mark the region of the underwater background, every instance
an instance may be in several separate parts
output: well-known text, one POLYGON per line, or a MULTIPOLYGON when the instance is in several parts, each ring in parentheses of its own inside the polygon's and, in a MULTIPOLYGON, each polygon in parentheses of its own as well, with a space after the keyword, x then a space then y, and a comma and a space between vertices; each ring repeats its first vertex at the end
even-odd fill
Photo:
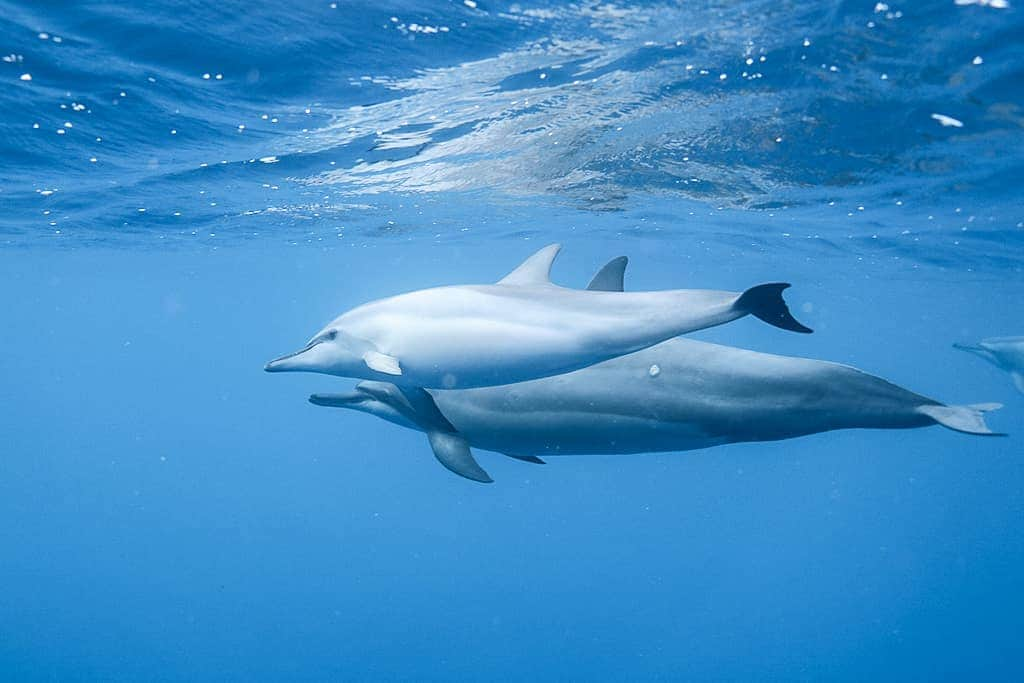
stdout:
POLYGON ((1014 0, 891 2, 395 2, 2 2, 0 12, 0 679, 12 681, 393 680, 1016 680, 1024 678, 1023 399, 1004 373, 951 345, 1024 332, 1024 5, 1014 0), (320 375, 266 376, 263 362, 298 346, 336 314, 371 299, 434 285, 496 281, 545 243, 564 243, 553 280, 580 288, 607 259, 628 254, 627 289, 714 288, 737 290, 762 281, 792 281, 786 300, 815 335, 793 335, 747 319, 693 336, 749 349, 846 362, 943 402, 1006 404, 987 421, 1009 438, 976 438, 941 429, 843 432, 673 454, 552 458, 542 467, 479 452, 496 483, 482 487, 439 467, 422 435, 358 413, 310 406, 307 394, 350 387, 351 381, 320 375))

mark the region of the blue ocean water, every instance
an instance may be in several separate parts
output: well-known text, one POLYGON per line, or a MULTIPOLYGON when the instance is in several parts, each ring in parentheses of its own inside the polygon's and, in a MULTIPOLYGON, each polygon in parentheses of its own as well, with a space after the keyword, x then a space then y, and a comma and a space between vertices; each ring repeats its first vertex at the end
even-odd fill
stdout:
POLYGON ((416 2, 13 2, 0 1, 0 455, 0 677, 4 680, 1013 680, 1021 678, 1024 476, 1024 400, 1004 373, 950 345, 1023 332, 1024 15, 1017 0, 892 2, 699 1, 690 3, 416 2), (940 401, 1006 404, 987 419, 1009 438, 971 437, 940 429, 841 432, 675 454, 551 458, 543 467, 478 452, 496 483, 484 486, 454 477, 433 460, 424 437, 364 415, 309 406, 307 394, 350 387, 349 381, 321 375, 265 375, 263 362, 300 345, 336 314, 371 299, 439 284, 495 281, 545 243, 566 245, 553 274, 558 283, 580 287, 608 258, 629 255, 628 289, 742 288, 763 280, 793 282, 786 299, 815 335, 793 335, 747 319, 693 335, 728 345, 849 363, 940 401))

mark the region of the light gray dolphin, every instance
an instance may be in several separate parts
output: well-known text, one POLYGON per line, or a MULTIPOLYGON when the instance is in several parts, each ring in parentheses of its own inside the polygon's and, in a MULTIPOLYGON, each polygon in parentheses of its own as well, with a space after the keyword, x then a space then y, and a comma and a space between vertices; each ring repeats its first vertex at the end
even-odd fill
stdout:
POLYGON ((987 360, 999 368, 1009 373, 1016 387, 1020 392, 1024 393, 1024 336, 1012 336, 1010 337, 996 337, 985 339, 974 345, 966 344, 953 344, 954 348, 970 352, 987 360))
MULTIPOLYGON (((370 413, 401 426, 426 432, 435 455, 447 469, 476 481, 492 481, 471 455, 470 446, 536 462, 549 455, 614 454, 683 451, 736 442, 780 440, 837 429, 860 428, 896 429, 939 425, 968 434, 991 435, 982 413, 1001 407, 993 403, 965 406, 948 406, 851 367, 830 362, 766 354, 687 339, 672 339, 650 348, 566 374, 509 385, 465 390, 432 390, 427 410, 416 406, 401 389, 387 382, 365 381, 346 394, 313 394, 309 400, 316 405, 348 408, 370 413)), ((595 279, 598 286, 614 286, 614 275, 595 279)))
MULTIPOLYGON (((495 285, 450 286, 421 290, 365 304, 343 314, 317 333, 302 350, 267 363, 266 371, 305 371, 391 382, 403 387, 446 389, 493 386, 551 376, 581 368, 654 345, 669 338, 753 315, 777 327, 798 332, 811 332, 792 317, 781 295, 788 283, 761 284, 742 293, 708 290, 681 290, 646 292, 607 291, 599 274, 594 290, 560 288, 550 281, 550 268, 561 247, 556 244, 543 248, 495 285)), ((609 264, 612 274, 617 266, 609 264)))

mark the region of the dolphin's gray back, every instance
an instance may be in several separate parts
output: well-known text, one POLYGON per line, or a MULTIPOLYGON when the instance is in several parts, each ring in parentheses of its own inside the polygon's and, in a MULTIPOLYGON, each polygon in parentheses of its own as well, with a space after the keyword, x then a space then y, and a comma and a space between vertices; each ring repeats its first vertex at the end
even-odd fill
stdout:
POLYGON ((432 392, 442 413, 475 447, 526 454, 625 453, 684 450, 740 441, 774 440, 844 428, 910 428, 934 423, 916 408, 938 403, 851 367, 821 361, 772 355, 679 338, 645 350, 564 375, 510 385, 465 390, 432 392))

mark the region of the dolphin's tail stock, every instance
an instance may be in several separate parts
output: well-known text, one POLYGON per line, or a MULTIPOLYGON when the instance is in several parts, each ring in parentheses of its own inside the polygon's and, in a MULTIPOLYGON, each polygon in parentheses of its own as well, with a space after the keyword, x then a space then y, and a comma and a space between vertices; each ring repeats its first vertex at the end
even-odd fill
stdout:
POLYGON ((984 413, 1002 408, 1002 404, 996 403, 984 403, 965 406, 949 406, 940 404, 919 406, 916 410, 932 419, 938 424, 952 430, 969 434, 991 436, 1006 436, 1006 434, 993 432, 984 421, 984 413))
POLYGON ((791 286, 789 283, 769 283, 755 286, 743 292, 733 305, 736 309, 752 315, 769 324, 787 330, 802 333, 811 333, 813 330, 803 325, 794 318, 782 296, 782 292, 791 286))

